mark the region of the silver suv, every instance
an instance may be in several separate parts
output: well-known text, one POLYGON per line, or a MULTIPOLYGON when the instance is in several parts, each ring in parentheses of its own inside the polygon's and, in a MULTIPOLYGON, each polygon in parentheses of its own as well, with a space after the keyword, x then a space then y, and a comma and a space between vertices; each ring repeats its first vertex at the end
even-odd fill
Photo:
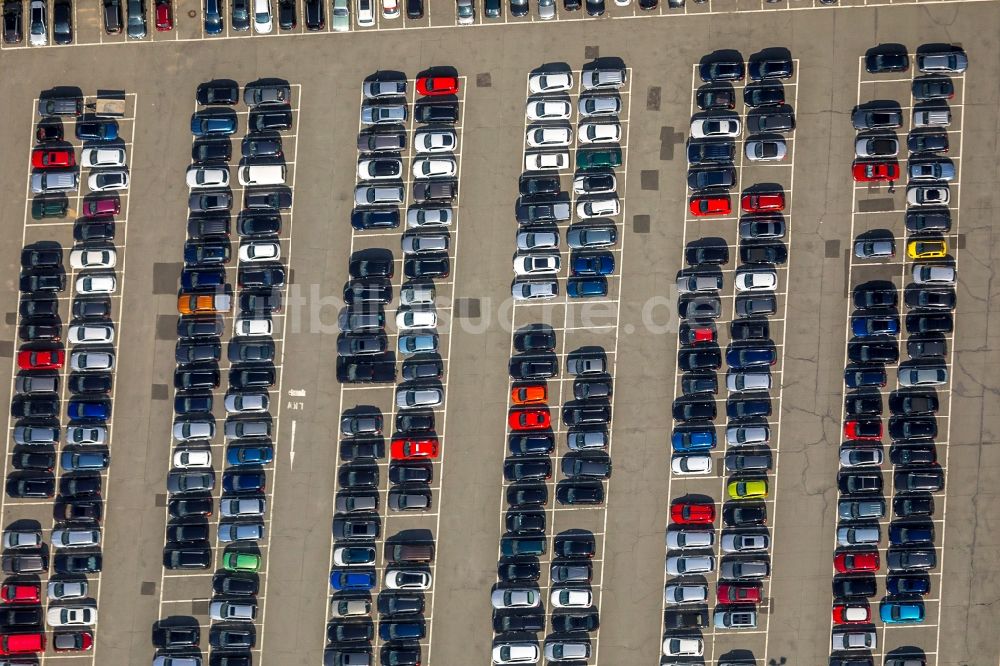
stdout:
POLYGON ((362 106, 361 117, 362 124, 370 125, 392 124, 405 122, 407 117, 407 109, 405 104, 366 104, 362 106))
POLYGON ((355 193, 355 205, 361 206, 397 205, 402 203, 404 199, 404 191, 402 186, 398 185, 361 185, 356 188, 355 193))
POLYGON ((593 70, 584 71, 581 78, 582 84, 584 90, 619 88, 625 85, 627 77, 625 69, 591 69, 593 70))

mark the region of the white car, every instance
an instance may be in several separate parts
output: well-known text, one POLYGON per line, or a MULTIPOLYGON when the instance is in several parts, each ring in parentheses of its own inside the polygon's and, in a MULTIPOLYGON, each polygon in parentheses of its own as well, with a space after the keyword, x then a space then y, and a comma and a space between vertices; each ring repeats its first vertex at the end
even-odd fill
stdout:
POLYGON ((116 264, 116 250, 113 248, 84 248, 71 251, 70 258, 70 263, 73 268, 78 270, 92 268, 113 268, 116 264))
POLYGON ((581 144, 595 144, 619 142, 621 139, 621 126, 616 123, 582 123, 579 128, 579 140, 581 144))
POLYGON ((348 567, 357 566, 371 566, 371 564, 352 560, 350 551, 355 546, 337 546, 333 552, 333 561, 335 565, 348 567))
POLYGON ((557 274, 560 268, 560 255, 557 253, 537 253, 537 254, 518 255, 514 260, 513 267, 515 274, 519 276, 526 276, 550 274, 557 274))
POLYGON ((379 158, 363 159, 359 160, 357 170, 357 177, 361 180, 373 181, 384 180, 397 180, 401 178, 402 170, 402 162, 400 159, 388 158, 379 158))
POLYGON ((554 590, 550 593, 550 602, 554 608, 590 608, 593 603, 593 596, 591 590, 580 588, 563 588, 554 590))
POLYGON ((382 12, 383 18, 390 19, 398 18, 400 15, 398 0, 382 0, 382 12))
POLYGON ((208 468, 212 466, 212 455, 210 449, 180 449, 175 452, 173 456, 173 467, 178 469, 201 468, 208 468))
POLYGON ((438 322, 436 312, 432 310, 405 310, 397 312, 396 318, 396 325, 399 330, 408 330, 422 328, 435 328, 438 322))
POLYGON ((493 664, 501 665, 522 664, 537 664, 540 658, 540 652, 537 646, 531 643, 523 642, 506 642, 497 644, 493 647, 492 654, 492 660, 493 664))
POLYGON ((536 101, 529 101, 526 107, 526 115, 529 119, 534 121, 541 120, 568 120, 572 113, 572 107, 569 101, 562 100, 540 100, 536 101))
POLYGON ((193 166, 188 169, 186 173, 186 182, 189 188, 194 189, 216 187, 227 187, 230 181, 228 168, 218 167, 203 167, 193 166))
POLYGON ((233 601, 214 601, 210 604, 209 611, 210 619, 218 621, 232 621, 253 622, 257 614, 257 606, 255 602, 233 601))
POLYGON ((58 607, 51 607, 47 610, 46 619, 49 626, 54 627, 87 626, 93 626, 97 620, 97 611, 96 607, 90 606, 62 606, 58 607))
POLYGON ((692 121, 690 132, 692 138, 729 138, 738 137, 741 133, 741 123, 739 119, 733 118, 706 118, 692 121))
POLYGON ((268 411, 269 403, 268 393, 265 391, 247 391, 249 392, 233 393, 227 394, 224 401, 224 406, 227 412, 233 414, 260 413, 268 411))
POLYGON ((419 131, 415 134, 413 144, 417 153, 431 153, 452 152, 456 149, 457 143, 457 136, 455 132, 450 130, 436 130, 432 131, 419 131))
POLYGON ((947 185, 921 185, 908 188, 906 192, 906 200, 909 205, 914 206, 937 205, 948 205, 950 198, 950 192, 947 185))
POLYGON ((560 152, 556 153, 530 153, 525 156, 525 170, 533 172, 537 171, 558 170, 568 169, 570 165, 570 157, 568 152, 560 152))
POLYGON ((451 158, 420 158, 413 161, 412 172, 414 178, 421 179, 449 177, 455 176, 457 172, 457 164, 455 160, 451 158))
POLYGON ((571 129, 567 127, 541 127, 529 129, 526 134, 526 141, 529 146, 537 148, 552 147, 560 147, 569 146, 572 142, 573 134, 571 129))
POLYGON ((242 243, 239 248, 239 260, 248 263, 279 260, 281 255, 279 242, 270 241, 249 241, 251 242, 242 243))
POLYGON ((615 216, 619 214, 620 210, 620 204, 617 197, 609 198, 596 198, 578 202, 576 208, 577 216, 581 219, 586 219, 609 216, 615 216))
POLYGON ((79 324, 70 326, 68 332, 69 342, 74 345, 81 344, 109 344, 113 342, 114 338, 114 327, 110 324, 98 324, 79 324))
POLYGON ((539 73, 531 75, 529 79, 529 89, 532 94, 543 93, 560 92, 567 91, 573 88, 574 83, 572 74, 569 72, 554 72, 552 73, 539 73))
POLYGON ((668 605, 675 605, 691 603, 704 603, 707 601, 708 591, 707 585, 701 584, 672 584, 666 586, 664 590, 664 603, 668 605))
POLYGON ((410 207, 407 211, 407 216, 406 220, 407 228, 416 228, 442 226, 451 226, 453 218, 452 210, 449 208, 424 208, 410 207))
POLYGON ((771 270, 749 270, 736 273, 735 282, 736 290, 740 292, 752 292, 775 291, 777 287, 777 275, 775 271, 771 270))
POLYGON ((71 354, 70 361, 71 369, 75 371, 104 371, 113 369, 115 365, 115 355, 109 352, 97 352, 75 351, 71 354))
POLYGON ((253 5, 254 9, 253 20, 253 24, 254 32, 258 34, 270 34, 273 29, 273 21, 270 0, 254 0, 253 5))
POLYGON ((384 580, 387 588, 394 589, 426 590, 430 588, 432 581, 432 577, 430 573, 425 571, 390 569, 385 572, 384 580))
POLYGON ((581 117, 588 117, 611 116, 617 115, 621 110, 621 100, 617 96, 605 95, 591 95, 581 97, 578 103, 578 111, 581 117))
POLYGON ((80 166, 85 167, 95 168, 104 167, 123 167, 126 163, 126 150, 119 148, 85 148, 81 153, 80 166))
POLYGON ((45 0, 32 0, 30 4, 30 11, 28 24, 29 32, 29 42, 31 46, 38 46, 47 45, 48 42, 47 31, 48 33, 46 4, 45 0))
POLYGON ((913 280, 916 284, 927 285, 954 285, 956 281, 956 272, 954 266, 925 264, 917 264, 913 266, 912 275, 913 280))
POLYGON ((538 590, 527 588, 495 589, 491 595, 491 604, 494 609, 505 609, 534 608, 540 606, 541 602, 541 598, 538 590))
POLYGON ((559 294, 558 284, 555 280, 541 281, 521 281, 515 280, 511 289, 512 296, 516 301, 541 300, 555 298, 559 294))
POLYGON ((599 174, 587 174, 575 177, 573 184, 573 189, 576 194, 599 194, 612 193, 616 192, 617 186, 617 181, 616 176, 612 173, 601 173, 599 174))
POLYGON ((267 319, 251 319, 243 318, 236 321, 234 335, 249 336, 269 336, 273 334, 273 324, 271 320, 267 319))
POLYGON ((680 475, 700 475, 711 474, 713 467, 712 457, 708 455, 678 455, 671 458, 671 469, 673 473, 680 475))
POLYGON ((115 275, 84 275, 76 279, 75 287, 77 292, 81 294, 110 294, 115 292, 117 283, 115 275))
POLYGON ((711 556, 673 556, 666 559, 666 571, 671 575, 677 576, 681 575, 704 574, 713 571, 715 567, 715 558, 711 556))
POLYGON ((670 637, 663 640, 662 651, 665 656, 691 656, 698 657, 703 656, 704 650, 704 643, 701 638, 689 637, 670 637))
POLYGON ((86 598, 89 592, 89 586, 87 580, 50 580, 47 585, 47 596, 50 601, 57 601, 86 598))
POLYGON ((119 169, 94 172, 88 179, 88 186, 91 191, 110 191, 127 189, 129 185, 129 177, 127 171, 119 169))

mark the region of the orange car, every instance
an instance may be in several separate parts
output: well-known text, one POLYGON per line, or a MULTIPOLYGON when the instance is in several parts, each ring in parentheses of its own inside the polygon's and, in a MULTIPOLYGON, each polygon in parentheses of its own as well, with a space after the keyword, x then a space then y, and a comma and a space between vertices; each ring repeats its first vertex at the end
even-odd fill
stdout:
POLYGON ((514 387, 511 392, 511 400, 514 405, 527 405, 543 403, 547 402, 547 388, 545 384, 528 384, 514 387))
POLYGON ((200 314, 219 314, 229 312, 231 305, 231 296, 228 294, 206 293, 200 294, 183 293, 178 297, 177 306, 178 312, 183 315, 200 314))

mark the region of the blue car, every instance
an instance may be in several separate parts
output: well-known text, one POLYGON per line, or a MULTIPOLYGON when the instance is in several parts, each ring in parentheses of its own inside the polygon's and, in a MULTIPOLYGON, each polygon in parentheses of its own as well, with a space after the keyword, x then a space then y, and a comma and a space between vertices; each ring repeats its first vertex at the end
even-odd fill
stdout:
POLYGON ((572 298, 581 298, 606 296, 608 292, 608 286, 607 279, 603 276, 598 276, 587 278, 572 278, 568 281, 567 288, 567 294, 572 298))
POLYGON ((330 585, 333 591, 365 592, 373 590, 376 585, 376 574, 374 570, 364 570, 360 571, 348 570, 333 570, 330 575, 330 585))
POLYGON ((118 138, 118 126, 116 122, 112 120, 103 120, 99 121, 92 121, 76 122, 75 131, 76 138, 82 141, 88 140, 93 141, 111 141, 118 138))
POLYGON ((225 112, 216 111, 211 113, 196 113, 192 116, 191 123, 191 131, 196 137, 211 136, 226 136, 234 134, 237 130, 237 118, 234 112, 231 111, 225 112))
POLYGON ((209 241, 197 242, 187 241, 184 246, 183 254, 185 263, 189 265, 205 264, 205 265, 226 263, 230 260, 231 254, 231 248, 228 241, 214 241, 209 241))
POLYGON ((111 409, 111 403, 108 401, 91 401, 73 400, 68 403, 67 412, 70 421, 105 421, 110 417, 111 409))
POLYGON ((703 430, 689 430, 675 431, 671 437, 671 444, 674 452, 683 453, 709 451, 715 448, 717 443, 715 430, 707 428, 703 430))
POLYGON ((921 546, 933 544, 934 538, 934 533, 932 523, 895 523, 890 526, 889 533, 890 544, 894 546, 900 546, 919 545, 921 546))
POLYGON ((222 485, 224 493, 234 493, 239 494, 264 492, 266 483, 266 474, 262 471, 238 471, 234 472, 224 472, 222 485))
POLYGON ((221 10, 219 0, 206 0, 204 14, 204 29, 207 34, 211 35, 220 34, 224 29, 221 10))
POLYGON ((853 317, 851 323, 852 329, 852 333, 855 337, 864 338, 889 335, 894 336, 899 335, 899 320, 897 316, 883 316, 863 316, 853 317))
POLYGON ((886 601, 881 604, 880 611, 880 618, 884 623, 889 624, 918 623, 923 621, 925 616, 924 604, 920 601, 886 601))
POLYGON ((269 444, 262 444, 258 445, 235 445, 228 448, 226 455, 226 461, 229 466, 256 466, 268 464, 273 461, 273 447, 269 444))
POLYGON ((381 640, 386 642, 393 641, 417 641, 421 639, 425 636, 425 625, 421 622, 391 622, 381 621, 379 624, 379 636, 381 640))
POLYGON ((67 472, 87 470, 103 470, 108 467, 110 460, 108 451, 64 451, 60 458, 60 466, 62 470, 67 472))
POLYGON ((183 270, 181 277, 181 285, 183 290, 188 291, 212 289, 226 285, 226 274, 224 269, 220 268, 214 268, 212 269, 190 270, 183 270))
POLYGON ((776 364, 777 357, 776 350, 770 347, 733 347, 726 353, 726 361, 731 369, 743 369, 776 364))
POLYGON ((917 575, 909 576, 904 575, 900 576, 888 576, 886 584, 888 593, 894 595, 927 595, 930 591, 930 581, 928 577, 923 575, 917 575))
POLYGON ((610 253, 605 252, 601 253, 584 255, 577 255, 572 258, 571 269, 573 276, 601 276, 613 273, 615 266, 614 256, 610 253))

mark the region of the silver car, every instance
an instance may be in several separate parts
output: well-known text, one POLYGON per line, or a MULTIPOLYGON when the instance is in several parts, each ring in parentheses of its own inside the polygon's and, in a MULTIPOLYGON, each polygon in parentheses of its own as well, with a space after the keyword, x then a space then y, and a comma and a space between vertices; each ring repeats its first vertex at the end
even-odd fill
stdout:
POLYGON ((387 97, 406 96, 406 80, 392 80, 388 81, 376 80, 371 81, 366 81, 363 85, 363 94, 365 99, 377 99, 387 97))
POLYGON ((229 498, 223 497, 220 501, 220 514, 224 517, 255 517, 264 515, 266 504, 263 498, 250 497, 244 498, 229 498))
POLYGON ((852 526, 839 527, 837 531, 837 539, 838 545, 845 547, 860 545, 869 545, 878 544, 881 536, 879 527, 876 523, 872 525, 852 526))
POLYGON ((228 413, 252 413, 267 412, 269 404, 269 399, 266 391, 252 391, 243 393, 231 393, 226 395, 224 404, 225 408, 228 413))
POLYGON ((93 352, 75 351, 71 354, 70 361, 70 366, 73 371, 103 371, 113 369, 115 364, 115 355, 110 352, 93 352))
POLYGON ((373 206, 396 205, 401 204, 404 199, 404 191, 402 186, 398 185, 361 185, 356 188, 355 193, 355 204, 358 206, 373 206))
POLYGON ((443 401, 443 391, 439 388, 435 387, 419 388, 401 388, 397 389, 395 402, 398 408, 403 409, 408 409, 439 406, 443 401))
POLYGON ((262 539, 264 535, 264 525, 261 523, 241 523, 220 523, 218 527, 218 537, 219 541, 224 543, 242 541, 256 541, 262 539))
POLYGON ((3 534, 3 545, 4 549, 34 548, 38 548, 43 545, 41 532, 37 530, 12 530, 5 530, 3 534))
POLYGON ((890 258, 895 255, 895 246, 894 239, 880 239, 860 240, 855 243, 854 252, 855 258, 872 259, 890 258))
POLYGON ((85 580, 50 580, 47 585, 47 596, 50 601, 57 601, 86 598, 89 592, 89 583, 85 580))
POLYGON ((406 221, 408 228, 438 227, 446 227, 451 225, 453 221, 453 214, 451 208, 422 208, 410 207, 407 212, 406 221))
POLYGON ((956 272, 954 267, 943 265, 917 264, 913 266, 912 275, 913 280, 916 284, 927 285, 954 285, 956 280, 956 272))
POLYGON ((608 448, 608 433, 603 430, 575 430, 567 432, 567 447, 571 450, 575 451, 602 450, 608 448))
POLYGON ((683 550, 711 548, 714 542, 714 532, 707 530, 671 530, 666 533, 665 541, 667 550, 683 550))
POLYGON ((401 305, 409 306, 416 305, 426 305, 433 304, 435 295, 434 285, 417 283, 403 286, 400 291, 400 301, 401 305))
POLYGON ((616 243, 617 237, 617 230, 612 226, 591 226, 575 225, 568 230, 567 235, 567 243, 571 249, 578 249, 604 247, 612 246, 616 243))
POLYGON ((766 551, 769 547, 770 543, 769 536, 763 533, 754 533, 750 534, 729 532, 723 534, 720 541, 720 545, 723 551, 729 553, 766 551))
POLYGON ((727 375, 727 387, 730 392, 745 392, 768 391, 771 387, 771 375, 767 372, 746 372, 730 371, 727 375))
POLYGON ((758 579, 767 577, 770 572, 768 559, 731 559, 723 561, 720 567, 720 577, 726 579, 758 579))
POLYGON ((711 556, 673 556, 666 559, 666 569, 668 574, 676 576, 700 574, 709 573, 715 569, 715 558, 711 556))
POLYGON ((173 435, 176 440, 182 442, 199 439, 211 439, 215 434, 215 422, 210 420, 194 420, 190 421, 185 421, 175 422, 173 426, 173 435))
POLYGON ((948 370, 946 366, 942 365, 929 365, 927 366, 902 366, 897 369, 898 380, 900 385, 905 387, 938 386, 948 383, 948 370))
POLYGON ((209 492, 213 490, 215 485, 215 475, 212 471, 207 472, 183 470, 173 470, 168 474, 167 481, 167 491, 172 494, 182 493, 209 492))
POLYGON ((610 95, 594 95, 581 97, 578 104, 578 110, 581 117, 613 116, 619 114, 621 110, 621 101, 619 97, 610 95))
POLYGON ((407 109, 405 104, 366 104, 362 106, 361 117, 361 122, 366 125, 396 124, 405 122, 407 118, 407 109))
POLYGON ((877 636, 875 631, 863 630, 857 631, 845 631, 833 633, 831 641, 831 650, 836 651, 869 650, 873 650, 877 649, 877 636))
POLYGON ((67 548, 99 546, 101 541, 101 534, 100 530, 87 528, 73 528, 67 527, 58 529, 52 531, 51 536, 51 542, 53 547, 57 549, 67 548))
POLYGON ((224 427, 224 434, 226 439, 266 438, 271 436, 271 421, 263 419, 243 419, 241 420, 227 420, 224 427))
POLYGON ((726 435, 726 441, 728 446, 743 446, 768 443, 769 439, 769 427, 766 425, 754 425, 752 426, 736 426, 727 428, 726 435))
POLYGON ((668 605, 675 605, 691 603, 706 603, 708 596, 708 590, 707 585, 701 584, 673 584, 665 586, 664 593, 664 603, 668 605))
POLYGON ((559 244, 559 231, 554 229, 550 231, 519 231, 516 236, 516 245, 518 250, 523 251, 536 250, 557 249, 559 244))
POLYGON ((210 604, 209 611, 210 619, 218 621, 233 621, 252 622, 255 620, 257 612, 257 603, 229 601, 215 601, 210 604))
POLYGON ((17 426, 14 430, 13 437, 15 444, 23 446, 26 445, 53 445, 59 440, 59 428, 50 426, 17 426))
POLYGON ((513 298, 518 301, 555 298, 558 294, 558 284, 555 280, 539 281, 533 281, 515 280, 512 284, 511 293, 513 298))
POLYGON ((401 249, 404 254, 422 254, 436 252, 447 252, 449 245, 449 237, 447 233, 434 233, 414 234, 404 234, 401 238, 401 249))
POLYGON ((66 444, 83 445, 104 445, 107 441, 107 428, 103 426, 85 425, 87 426, 71 426, 67 428, 65 438, 66 444))
POLYGON ((782 140, 767 140, 759 139, 746 142, 745 153, 748 160, 753 161, 780 161, 784 159, 787 153, 787 148, 786 143, 782 140))

